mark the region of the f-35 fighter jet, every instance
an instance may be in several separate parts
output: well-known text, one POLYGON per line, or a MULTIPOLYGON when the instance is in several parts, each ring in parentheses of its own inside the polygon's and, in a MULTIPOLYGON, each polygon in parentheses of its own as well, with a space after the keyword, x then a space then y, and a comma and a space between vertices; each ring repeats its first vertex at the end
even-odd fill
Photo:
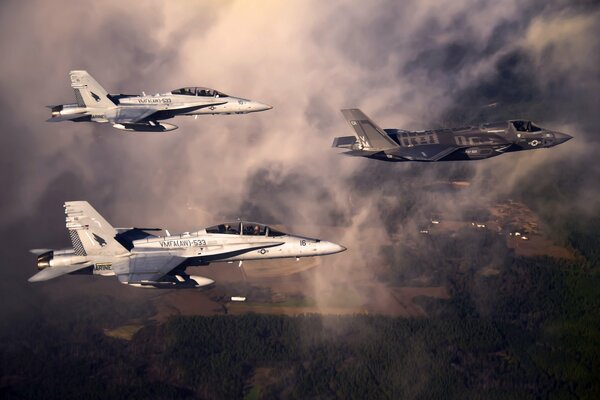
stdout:
POLYGON ((486 159, 510 152, 552 147, 565 142, 573 137, 567 134, 542 128, 527 120, 513 120, 502 122, 482 124, 478 126, 424 131, 409 131, 398 129, 382 129, 359 109, 345 109, 341 112, 354 130, 354 136, 335 137, 332 147, 348 149, 344 154, 352 156, 360 156, 379 160, 396 162, 405 161, 419 161, 424 162, 486 159))
POLYGON ((242 261, 280 258, 320 256, 342 252, 345 248, 335 243, 284 233, 263 224, 241 221, 218 225, 194 232, 188 232, 178 235, 157 236, 148 232, 162 230, 155 228, 113 228, 87 201, 71 201, 65 203, 66 223, 72 242, 72 248, 59 250, 43 249, 30 250, 37 256, 37 266, 40 271, 29 279, 30 282, 45 281, 66 274, 76 274, 114 276, 122 283, 137 287, 177 289, 182 288, 197 288, 211 285, 215 282, 209 278, 185 274, 188 266, 207 265, 212 262, 229 261, 242 261))
POLYGON ((47 122, 59 122, 64 121, 110 123, 117 129, 128 131, 140 131, 163 132, 177 129, 176 125, 159 122, 180 115, 227 114, 241 114, 269 110, 271 106, 254 101, 231 96, 212 89, 201 87, 187 87, 174 90, 166 93, 153 95, 145 95, 110 94, 86 71, 70 71, 71 86, 74 90, 77 103, 48 106, 51 110, 51 117, 47 122))

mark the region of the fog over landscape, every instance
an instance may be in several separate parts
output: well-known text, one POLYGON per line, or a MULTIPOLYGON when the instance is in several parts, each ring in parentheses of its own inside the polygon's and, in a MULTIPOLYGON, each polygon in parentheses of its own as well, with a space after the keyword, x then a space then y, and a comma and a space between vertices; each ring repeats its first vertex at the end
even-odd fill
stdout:
MULTIPOLYGON (((406 271, 406 286, 414 285, 414 271, 422 267, 411 263, 400 244, 419 243, 421 226, 436 216, 469 221, 498 202, 536 198, 526 205, 542 218, 546 232, 558 245, 565 242, 564 220, 576 216, 583 221, 598 217, 600 188, 600 112, 600 8, 592 1, 378 1, 368 4, 343 1, 124 2, 8 1, 0 5, 0 48, 5 56, 0 68, 1 134, 0 210, 2 318, 15 322, 41 313, 48 302, 86 303, 85 299, 112 294, 140 305, 158 295, 120 285, 115 278, 66 277, 34 285, 26 281, 35 271, 35 259, 27 249, 69 247, 62 205, 67 200, 87 200, 114 226, 159 226, 174 232, 188 231, 239 218, 282 226, 291 233, 331 240, 347 247, 347 252, 323 258, 304 284, 319 306, 332 288, 341 285, 370 297, 363 284, 380 279, 390 263, 381 246, 397 251, 395 271, 406 271), (330 147, 334 137, 353 134, 340 112, 341 108, 360 108, 383 128, 413 129, 448 128, 516 118, 531 119, 541 126, 573 135, 574 139, 555 148, 508 154, 477 162, 391 163, 343 156, 330 147), (110 93, 161 93, 185 86, 203 86, 273 105, 273 110, 248 115, 179 117, 172 121, 180 127, 171 133, 123 133, 106 124, 45 122, 51 112, 44 106, 75 101, 67 73, 76 69, 85 69, 110 93), (467 181, 469 186, 451 187, 454 181, 467 181)), ((492 246, 481 250, 496 268, 507 249, 492 246)), ((444 273, 426 276, 432 286, 445 286, 444 273)), ((432 248, 416 246, 413 251, 424 258, 432 248)), ((493 302, 495 294, 482 290, 475 295, 493 302)), ((494 305, 483 299, 478 305, 482 313, 494 305)), ((98 312, 92 302, 89 313, 98 312)))

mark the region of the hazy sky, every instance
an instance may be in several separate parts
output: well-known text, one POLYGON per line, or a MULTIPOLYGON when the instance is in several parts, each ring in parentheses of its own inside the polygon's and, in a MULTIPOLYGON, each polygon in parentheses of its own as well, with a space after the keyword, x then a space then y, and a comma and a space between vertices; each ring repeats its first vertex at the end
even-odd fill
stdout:
POLYGON ((364 271, 380 241, 389 237, 382 224, 393 222, 386 211, 401 202, 409 180, 419 199, 399 232, 412 232, 433 205, 458 216, 479 202, 511 195, 522 185, 535 185, 557 178, 564 169, 581 171, 579 181, 569 183, 581 201, 564 206, 597 212, 600 170, 597 159, 599 115, 600 11, 593 1, 377 1, 370 3, 347 1, 239 1, 49 2, 4 1, 0 6, 0 88, 2 125, 0 214, 2 242, 3 295, 33 291, 25 279, 35 272, 34 260, 25 250, 34 247, 58 247, 69 245, 61 203, 68 200, 88 200, 115 226, 164 226, 174 231, 196 229, 237 216, 283 224, 301 234, 323 236, 332 225, 339 228, 334 238, 351 250, 331 262, 333 273, 325 271, 323 279, 344 279, 350 271, 364 271), (359 106, 383 127, 419 129, 521 117, 573 135, 576 139, 554 149, 507 155, 475 163, 391 164, 341 156, 330 147, 333 137, 352 134, 338 109, 359 106), (100 124, 46 123, 50 111, 43 106, 75 101, 67 76, 71 69, 86 69, 111 93, 165 92, 183 86, 204 86, 273 105, 274 110, 248 115, 177 118, 178 131, 167 134, 128 134, 100 124), (473 184, 463 193, 432 193, 425 184, 457 174, 472 176, 473 184))

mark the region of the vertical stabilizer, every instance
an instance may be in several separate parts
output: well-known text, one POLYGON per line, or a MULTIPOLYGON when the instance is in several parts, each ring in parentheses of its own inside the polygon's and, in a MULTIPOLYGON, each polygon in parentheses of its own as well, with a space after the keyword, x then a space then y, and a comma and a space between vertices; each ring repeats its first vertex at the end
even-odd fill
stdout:
POLYGON ((109 255, 113 256, 129 253, 115 238, 117 232, 87 201, 72 201, 64 203, 66 218, 66 226, 69 231, 75 253, 82 256, 95 255, 109 255))
POLYGON ((342 112, 345 118, 353 129, 357 138, 358 145, 361 149, 368 150, 380 150, 398 147, 398 144, 393 141, 377 124, 368 117, 359 109, 343 109, 342 112))
POLYGON ((116 105, 108 98, 108 92, 86 71, 78 70, 70 72, 71 86, 74 90, 78 105, 82 107, 101 108, 113 107, 116 105))

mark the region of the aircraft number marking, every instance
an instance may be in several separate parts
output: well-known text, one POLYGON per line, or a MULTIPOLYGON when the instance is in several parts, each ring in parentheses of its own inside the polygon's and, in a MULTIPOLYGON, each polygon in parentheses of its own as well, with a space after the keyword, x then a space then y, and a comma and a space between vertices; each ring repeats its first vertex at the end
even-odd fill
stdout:
POLYGON ((300 246, 305 246, 307 245, 307 241, 305 240, 300 240, 300 246))
POLYGON ((191 240, 165 240, 160 242, 161 247, 197 247, 206 246, 206 241, 203 239, 195 239, 191 240))
POLYGON ((158 98, 141 98, 137 99, 138 103, 145 104, 153 104, 158 103, 169 104, 173 101, 169 98, 165 97, 160 97, 158 98))

